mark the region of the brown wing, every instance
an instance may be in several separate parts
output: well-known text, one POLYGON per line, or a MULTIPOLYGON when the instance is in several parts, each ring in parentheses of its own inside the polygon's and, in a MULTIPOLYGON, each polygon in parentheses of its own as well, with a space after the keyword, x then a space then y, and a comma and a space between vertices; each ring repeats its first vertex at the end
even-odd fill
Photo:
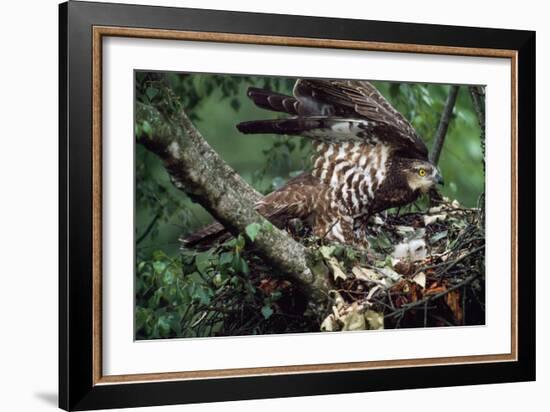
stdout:
MULTIPOLYGON (((288 181, 286 185, 264 197, 255 204, 255 209, 262 215, 278 227, 283 228, 287 226, 289 220, 297 218, 307 222, 315 209, 316 201, 320 194, 325 188, 318 179, 307 173, 304 173, 288 181)), ((223 242, 232 236, 223 225, 217 222, 215 222, 207 226, 180 239, 183 248, 188 248, 195 247, 199 249, 210 248, 213 244, 223 242)))
POLYGON ((273 223, 280 227, 285 226, 289 219, 298 218, 306 221, 314 211, 317 200, 322 192, 326 187, 322 185, 319 179, 308 173, 304 173, 292 179, 285 185, 279 189, 267 195, 256 203, 255 207, 258 212, 269 219, 273 223))
POLYGON ((400 151, 402 155, 426 160, 428 155, 427 147, 407 119, 392 106, 378 91, 370 82, 359 80, 333 80, 301 79, 296 82, 294 89, 294 94, 297 100, 304 103, 304 107, 312 107, 310 101, 318 101, 317 108, 322 107, 326 114, 335 117, 344 118, 363 119, 367 120, 365 130, 366 134, 375 137, 396 150, 400 151))
POLYGON ((382 143, 394 151, 399 151, 401 156, 426 160, 428 156, 427 148, 412 126, 378 91, 370 82, 358 80, 338 80, 298 79, 293 90, 294 97, 256 88, 249 88, 248 95, 257 106, 269 110, 287 113, 294 116, 282 119, 260 120, 240 123, 236 126, 242 133, 249 134, 269 133, 304 136, 327 143, 340 143, 348 141, 358 141, 369 145, 382 143))

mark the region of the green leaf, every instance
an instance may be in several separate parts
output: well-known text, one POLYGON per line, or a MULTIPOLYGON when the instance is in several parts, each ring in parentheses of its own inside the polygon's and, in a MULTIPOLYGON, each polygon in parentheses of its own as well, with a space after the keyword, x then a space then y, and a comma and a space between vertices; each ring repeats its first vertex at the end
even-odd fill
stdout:
POLYGON ((210 304, 211 300, 211 298, 207 290, 206 290, 201 287, 200 287, 198 288, 197 288, 193 297, 193 299, 200 302, 201 304, 206 305, 210 304))
POLYGON ((137 265, 137 269, 138 273, 141 273, 142 271, 145 267, 147 263, 148 262, 142 261, 137 265))
POLYGON ((158 95, 159 92, 158 89, 157 89, 153 87, 148 87, 145 92, 149 100, 153 100, 154 97, 158 95))
POLYGON ((258 223, 252 223, 245 227, 245 232, 253 243, 255 239, 261 228, 261 225, 258 223))
POLYGON ((268 305, 262 307, 261 312, 264 317, 266 320, 270 318, 274 312, 273 313, 273 309, 268 305))
POLYGON ((136 330, 141 330, 146 323, 150 315, 150 310, 145 308, 138 307, 136 311, 136 330))
POLYGON ((282 292, 280 290, 276 290, 271 293, 270 298, 272 301, 276 301, 282 297, 282 292))
POLYGON ((168 336, 170 331, 170 319, 166 316, 160 316, 157 322, 157 324, 158 330, 160 335, 164 337, 168 336))
POLYGON ((160 300, 164 292, 163 288, 162 287, 158 289, 157 289, 153 295, 150 298, 148 302, 148 306, 151 308, 155 308, 159 306, 160 300))
POLYGON ((150 138, 152 138, 152 136, 153 132, 152 127, 147 120, 144 120, 141 126, 142 129, 145 134, 150 138))
POLYGON ((246 275, 249 274, 249 268, 248 264, 245 260, 241 258, 241 267, 240 269, 242 273, 246 275))
POLYGON ((244 237, 242 235, 238 235, 237 239, 236 240, 236 244, 235 248, 237 249, 237 252, 243 250, 246 242, 244 237))
POLYGON ((264 221, 262 224, 262 230, 266 232, 272 232, 274 229, 274 227, 272 223, 268 220, 264 220, 264 221))
POLYGON ((175 282, 175 277, 173 273, 169 270, 167 270, 164 272, 163 281, 164 283, 168 285, 170 285, 175 282))
POLYGON ((221 266, 226 265, 231 263, 233 259, 233 254, 229 252, 225 252, 221 254, 219 260, 219 265, 221 266))
POLYGON ((448 231, 446 230, 444 231, 440 232, 431 237, 430 242, 431 244, 435 243, 440 240, 448 236, 448 231))
POLYGON ((323 257, 327 259, 331 257, 335 249, 335 247, 333 246, 321 246, 319 249, 320 252, 323 257))
POLYGON ((212 281, 215 287, 221 287, 224 282, 224 278, 221 273, 217 273, 212 279, 212 281))
POLYGON ((153 266, 155 273, 160 274, 162 274, 166 268, 166 263, 159 261, 155 261, 154 263, 153 261, 153 266))
POLYGON ((206 269, 210 267, 211 265, 211 255, 207 252, 203 252, 205 253, 198 253, 195 259, 195 264, 198 271, 204 274, 206 274, 206 269))

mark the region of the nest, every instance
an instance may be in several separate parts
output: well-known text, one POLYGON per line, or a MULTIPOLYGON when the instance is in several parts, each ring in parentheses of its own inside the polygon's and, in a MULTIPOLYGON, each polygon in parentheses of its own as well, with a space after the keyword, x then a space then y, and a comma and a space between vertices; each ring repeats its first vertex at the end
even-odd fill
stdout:
POLYGON ((452 203, 446 201, 424 213, 390 214, 384 218, 376 217, 368 237, 371 248, 365 252, 347 248, 339 249, 335 246, 319 250, 320 254, 330 268, 335 287, 330 293, 331 302, 321 323, 321 330, 327 331, 417 327, 472 325, 485 324, 485 239, 482 210, 472 208, 462 208, 456 201, 452 203))
POLYGON ((312 307, 298 286, 275 273, 253 250, 244 249, 244 238, 240 236, 202 255, 208 259, 210 269, 199 268, 198 257, 191 254, 186 258, 192 267, 186 269, 186 273, 196 272, 203 275, 196 279, 211 295, 195 304, 193 310, 185 313, 185 336, 233 336, 237 335, 404 328, 446 326, 477 325, 485 323, 485 239, 482 210, 474 208, 463 208, 456 202, 444 201, 424 212, 388 213, 377 216, 370 222, 367 237, 369 248, 362 249, 340 244, 332 244, 304 233, 292 234, 309 249, 313 257, 310 267, 317 275, 330 277, 332 287, 325 307, 312 307))

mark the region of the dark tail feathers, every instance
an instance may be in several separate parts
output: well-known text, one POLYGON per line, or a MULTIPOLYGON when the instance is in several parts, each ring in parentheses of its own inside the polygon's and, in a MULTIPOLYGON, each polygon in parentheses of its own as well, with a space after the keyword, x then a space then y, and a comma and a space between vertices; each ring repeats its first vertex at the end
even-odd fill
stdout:
POLYGON ((290 96, 268 90, 252 87, 250 87, 247 92, 248 97, 259 107, 268 110, 297 115, 298 102, 295 97, 290 96))
POLYGON ((298 135, 311 130, 319 129, 323 129, 327 127, 327 119, 322 117, 297 117, 293 118, 249 121, 237 124, 237 128, 241 133, 248 134, 260 134, 264 133, 268 134, 272 133, 277 134, 298 135))
POLYGON ((186 248, 199 247, 209 248, 214 242, 218 241, 222 242, 226 239, 230 237, 230 233, 226 229, 224 226, 217 222, 215 222, 185 237, 179 239, 182 245, 182 247, 186 248))

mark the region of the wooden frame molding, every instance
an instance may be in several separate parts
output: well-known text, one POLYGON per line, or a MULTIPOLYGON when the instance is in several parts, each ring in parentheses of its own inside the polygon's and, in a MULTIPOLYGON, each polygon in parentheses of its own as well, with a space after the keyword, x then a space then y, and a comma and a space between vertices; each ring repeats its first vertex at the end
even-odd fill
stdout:
POLYGON ((207 379, 250 376, 345 371, 388 368, 516 361, 518 357, 518 230, 517 226, 518 162, 517 92, 518 62, 517 51, 513 50, 424 45, 295 37, 152 29, 104 26, 93 26, 92 62, 93 100, 92 122, 92 176, 93 198, 92 224, 93 260, 92 264, 93 288, 93 385, 158 381, 207 379), (102 186, 102 41, 105 36, 159 39, 305 47, 348 49, 371 51, 488 57, 510 59, 512 70, 512 103, 511 107, 512 155, 511 162, 512 200, 511 285, 512 289, 511 304, 511 354, 504 354, 392 360, 379 361, 249 368, 123 375, 103 375, 102 369, 102 186))

